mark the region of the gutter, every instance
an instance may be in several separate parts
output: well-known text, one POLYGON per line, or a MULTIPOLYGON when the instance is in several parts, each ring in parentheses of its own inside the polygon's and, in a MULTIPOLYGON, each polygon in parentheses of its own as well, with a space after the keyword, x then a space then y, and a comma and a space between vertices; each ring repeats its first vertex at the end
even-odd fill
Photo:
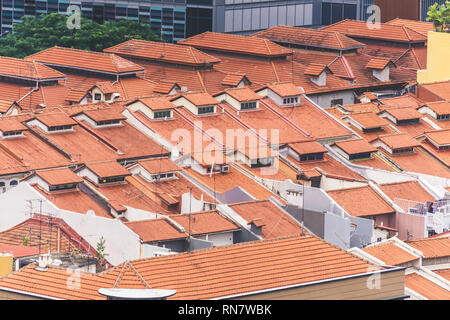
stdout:
POLYGON ((16 290, 8 288, 0 287, 0 291, 10 292, 24 295, 36 297, 48 300, 66 300, 64 299, 53 297, 37 294, 23 291, 19 290, 16 290))
POLYGON ((363 273, 359 274, 334 278, 330 279, 308 282, 300 284, 291 285, 273 288, 260 290, 238 294, 213 298, 210 300, 222 300, 236 298, 244 297, 252 295, 267 293, 296 288, 304 287, 319 284, 335 282, 363 277, 379 273, 395 272, 397 271, 404 270, 407 268, 401 267, 395 267, 391 269, 363 273))

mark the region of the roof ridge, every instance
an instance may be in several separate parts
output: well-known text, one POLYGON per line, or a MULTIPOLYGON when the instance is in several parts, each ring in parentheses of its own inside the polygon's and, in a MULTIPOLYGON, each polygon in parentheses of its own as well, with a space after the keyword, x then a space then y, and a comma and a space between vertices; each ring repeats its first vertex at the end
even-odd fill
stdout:
POLYGON ((339 33, 336 31, 334 31, 334 36, 335 34, 336 39, 338 42, 341 48, 345 47, 344 46, 339 37, 340 33, 339 33))

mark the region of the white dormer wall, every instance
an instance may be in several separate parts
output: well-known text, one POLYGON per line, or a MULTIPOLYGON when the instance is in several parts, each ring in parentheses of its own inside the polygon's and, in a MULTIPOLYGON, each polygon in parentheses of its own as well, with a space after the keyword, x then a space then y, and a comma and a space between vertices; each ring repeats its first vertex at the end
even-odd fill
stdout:
MULTIPOLYGON (((237 110, 241 110, 241 103, 243 102, 240 102, 228 94, 226 93, 220 95, 215 97, 217 100, 221 101, 225 101, 232 106, 237 110)), ((256 100, 256 109, 260 108, 259 107, 259 100, 256 100)), ((254 102, 252 101, 247 101, 250 102, 254 102)))
MULTIPOLYGON (((140 101, 137 101, 133 103, 128 105, 128 108, 134 112, 139 111, 143 113, 149 118, 151 119, 155 119, 154 115, 154 111, 151 109, 146 105, 140 101)), ((165 110, 156 110, 159 111, 170 111, 170 118, 174 117, 173 116, 173 110, 169 109, 165 110)))
POLYGON ((393 149, 392 149, 384 143, 382 141, 378 140, 377 140, 373 142, 372 145, 377 148, 380 147, 387 151, 388 153, 393 154, 393 149))
POLYGON ((397 124, 397 119, 393 116, 390 114, 386 112, 384 112, 380 114, 379 117, 387 119, 392 122, 392 123, 397 124))
MULTIPOLYGON (((177 106, 183 106, 187 109, 192 113, 196 115, 200 115, 198 113, 198 107, 192 103, 184 97, 181 97, 171 102, 177 106)), ((210 105, 214 107, 214 113, 216 113, 216 110, 217 106, 215 105, 210 105)), ((208 107, 206 106, 199 106, 202 107, 208 107)))
POLYGON ((300 105, 301 98, 300 95, 293 96, 289 96, 283 97, 279 95, 275 92, 268 88, 266 93, 268 98, 269 98, 273 101, 279 106, 291 106, 289 107, 300 105), (284 104, 283 102, 284 98, 293 98, 296 97, 298 98, 298 102, 296 103, 284 104))
POLYGON ((387 66, 382 70, 372 69, 372 73, 374 77, 383 82, 385 82, 389 81, 389 67, 387 66))
POLYGON ((436 120, 437 120, 437 116, 436 112, 432 110, 432 109, 427 106, 423 106, 418 109, 417 109, 420 113, 425 114, 427 114, 436 120))
POLYGON ((343 120, 348 123, 354 126, 361 131, 362 131, 366 128, 363 127, 356 121, 349 116, 348 116, 343 119, 343 120))
POLYGON ((50 185, 36 174, 32 175, 34 176, 28 178, 26 181, 27 183, 31 185, 36 184, 38 185, 45 190, 45 191, 50 192, 50 188, 49 190, 50 185))
POLYGON ((99 184, 100 179, 99 178, 96 174, 86 167, 83 168, 77 172, 76 172, 78 176, 82 177, 86 177, 90 180, 97 184, 99 184))
POLYGON ((300 156, 297 152, 290 148, 288 148, 288 154, 298 161, 300 161, 300 156))
POLYGON ((70 132, 74 131, 73 126, 69 129, 54 131, 49 131, 47 126, 43 123, 41 122, 37 119, 34 119, 26 123, 32 127, 37 127, 48 134, 66 132, 70 132))
POLYGON ((81 114, 77 116, 74 118, 80 121, 84 121, 94 128, 100 128, 111 127, 122 126, 122 120, 118 122, 120 123, 115 124, 101 125, 100 126, 92 119, 88 117, 88 116, 84 114, 81 114))
MULTIPOLYGON (((154 178, 153 180, 153 175, 157 173, 152 174, 149 172, 144 168, 138 164, 135 165, 129 168, 129 171, 134 175, 139 175, 145 179, 146 180, 152 182, 156 180, 154 178)), ((176 171, 170 171, 166 172, 162 172, 166 174, 168 173, 172 173, 174 175, 173 176, 169 178, 165 178, 158 180, 161 181, 178 179, 176 175, 176 171)))
POLYGON ((350 160, 350 156, 344 151, 340 148, 337 146, 335 145, 331 147, 334 151, 343 157, 347 160, 350 160))
POLYGON ((325 86, 326 84, 326 71, 322 71, 322 73, 318 76, 311 76, 311 81, 314 83, 319 86, 325 86))

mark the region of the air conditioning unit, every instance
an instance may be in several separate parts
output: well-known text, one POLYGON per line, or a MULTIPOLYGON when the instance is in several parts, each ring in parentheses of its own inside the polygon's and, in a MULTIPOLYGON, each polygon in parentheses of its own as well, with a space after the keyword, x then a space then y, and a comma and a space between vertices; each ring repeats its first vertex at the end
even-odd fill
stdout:
POLYGON ((221 172, 229 172, 229 166, 227 165, 225 165, 221 167, 221 172))

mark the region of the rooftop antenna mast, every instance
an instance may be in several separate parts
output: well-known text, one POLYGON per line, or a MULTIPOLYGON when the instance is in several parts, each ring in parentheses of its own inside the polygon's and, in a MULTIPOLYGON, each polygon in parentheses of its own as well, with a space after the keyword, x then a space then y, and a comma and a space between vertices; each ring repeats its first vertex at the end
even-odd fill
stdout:
POLYGON ((192 206, 191 208, 192 200, 192 192, 193 186, 186 187, 190 189, 190 195, 189 208, 188 225, 188 251, 190 254, 191 250, 191 214, 192 206))

